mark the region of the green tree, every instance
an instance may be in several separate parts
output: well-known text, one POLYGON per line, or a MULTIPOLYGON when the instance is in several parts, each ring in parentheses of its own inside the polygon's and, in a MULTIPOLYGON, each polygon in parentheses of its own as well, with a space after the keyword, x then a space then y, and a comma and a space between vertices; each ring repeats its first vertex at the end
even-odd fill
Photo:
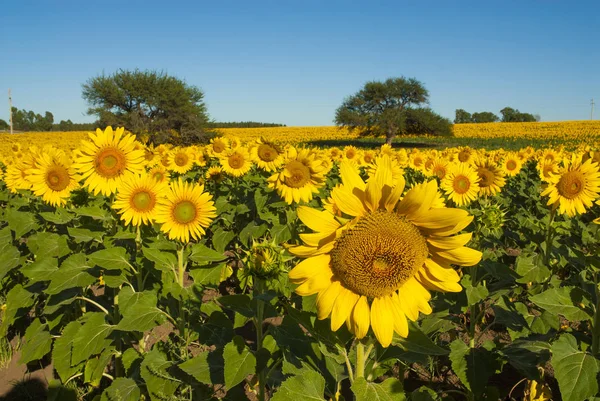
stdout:
POLYGON ((204 94, 199 88, 189 85, 182 80, 157 71, 141 71, 137 69, 133 71, 121 70, 109 76, 103 75, 92 78, 82 85, 83 97, 90 106, 87 114, 98 115, 100 126, 122 126, 136 134, 149 134, 155 142, 169 141, 187 144, 207 139, 203 128, 209 120, 204 100, 204 94))
POLYGON ((29 110, 20 110, 15 107, 12 108, 13 120, 13 129, 20 131, 51 131, 53 126, 54 120, 53 114, 47 110, 43 116, 41 115, 29 110))
POLYGON ((7 130, 9 127, 9 125, 5 120, 1 119, 0 120, 0 130, 7 130))
POLYGON ((486 123, 497 122, 500 120, 498 116, 491 112, 476 112, 472 114, 472 122, 475 123, 486 123))
POLYGON ((401 78, 390 78, 383 82, 377 81, 367 82, 360 91, 344 100, 342 104, 336 111, 335 124, 341 127, 346 127, 351 131, 358 131, 360 135, 371 136, 385 136, 388 144, 399 134, 406 133, 406 112, 409 108, 427 103, 429 94, 423 84, 414 78, 401 78))
POLYGON ((466 123, 470 123, 472 122, 472 118, 471 114, 463 109, 456 109, 455 112, 455 117, 454 122, 455 124, 466 123))
POLYGON ((500 112, 502 115, 502 122, 533 122, 538 121, 534 115, 529 113, 523 113, 518 110, 508 107, 504 107, 500 112))
POLYGON ((409 134, 420 135, 451 136, 453 135, 452 122, 448 119, 439 115, 429 108, 411 108, 406 110, 405 132, 409 134))

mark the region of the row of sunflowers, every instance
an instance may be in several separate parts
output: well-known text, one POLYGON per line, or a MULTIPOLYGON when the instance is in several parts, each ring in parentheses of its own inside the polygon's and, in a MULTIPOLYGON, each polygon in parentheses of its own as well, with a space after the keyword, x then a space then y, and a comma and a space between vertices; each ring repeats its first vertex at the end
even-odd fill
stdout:
POLYGON ((245 141, 233 136, 215 138, 206 146, 175 147, 143 145, 133 135, 111 128, 91 134, 71 151, 51 144, 38 147, 15 142, 3 153, 0 242, 7 261, 0 263, 0 293, 4 300, 0 335, 24 336, 22 364, 52 356, 60 391, 75 391, 80 399, 160 399, 193 396, 215 399, 287 400, 309 391, 311 399, 452 399, 495 399, 510 397, 515 389, 532 401, 560 393, 564 400, 581 400, 599 393, 593 370, 599 372, 600 324, 598 236, 600 185, 600 151, 581 144, 574 152, 560 147, 511 151, 460 147, 437 150, 395 149, 386 145, 373 151, 353 147, 323 149, 286 145, 262 138, 245 141), (571 366, 574 358, 586 368, 574 378, 571 366), (153 334, 160 327, 169 335, 157 340, 153 334), (488 385, 493 376, 502 384, 488 385))

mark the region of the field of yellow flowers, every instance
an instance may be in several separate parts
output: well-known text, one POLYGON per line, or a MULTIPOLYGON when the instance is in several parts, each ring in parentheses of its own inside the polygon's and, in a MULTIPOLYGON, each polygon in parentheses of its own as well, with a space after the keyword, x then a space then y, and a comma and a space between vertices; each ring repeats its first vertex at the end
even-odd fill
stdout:
POLYGON ((306 145, 321 140, 354 140, 346 132, 330 127, 225 129, 208 144, 183 147, 144 144, 133 135, 111 127, 91 133, 31 133, 2 136, 0 154, 0 369, 19 350, 19 363, 33 366, 52 361, 49 400, 358 400, 556 400, 575 401, 599 399, 600 346, 600 123, 548 123, 536 133, 525 124, 498 124, 469 134, 470 126, 455 126, 455 134, 491 138, 530 137, 553 145, 512 149, 465 146, 426 148, 359 147, 360 143, 324 148, 306 145))

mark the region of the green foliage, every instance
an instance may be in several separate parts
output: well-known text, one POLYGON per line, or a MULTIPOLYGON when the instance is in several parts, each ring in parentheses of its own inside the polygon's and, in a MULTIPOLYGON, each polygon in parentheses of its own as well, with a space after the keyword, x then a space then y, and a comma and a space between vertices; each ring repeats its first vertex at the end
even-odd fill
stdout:
POLYGON ((151 135, 155 142, 170 142, 187 144, 204 141, 208 138, 204 131, 208 118, 203 92, 197 87, 189 85, 182 80, 158 71, 136 71, 120 70, 111 75, 101 75, 90 79, 82 86, 84 99, 90 106, 88 114, 97 115, 100 126, 124 126, 127 130, 139 135, 144 134, 151 135))
POLYGON ((54 117, 52 113, 47 110, 43 116, 32 111, 24 110, 26 109, 20 110, 15 107, 12 108, 13 129, 19 131, 51 131, 53 127, 54 117))
POLYGON ((276 127, 285 127, 285 124, 271 123, 265 123, 250 121, 243 121, 241 122, 208 122, 206 125, 207 128, 255 128, 276 127))
POLYGON ((454 123, 457 124, 470 123, 472 122, 472 118, 471 114, 463 109, 456 109, 455 112, 455 116, 454 123))
POLYGON ((0 130, 8 130, 10 126, 9 123, 2 119, 0 119, 0 130))
POLYGON ((446 118, 439 115, 428 108, 411 108, 406 110, 404 133, 412 135, 428 135, 448 137, 453 135, 452 123, 446 118))
POLYGON ((502 116, 502 122, 534 122, 538 120, 535 116, 529 113, 521 113, 518 109, 514 109, 510 107, 504 107, 500 112, 502 116))

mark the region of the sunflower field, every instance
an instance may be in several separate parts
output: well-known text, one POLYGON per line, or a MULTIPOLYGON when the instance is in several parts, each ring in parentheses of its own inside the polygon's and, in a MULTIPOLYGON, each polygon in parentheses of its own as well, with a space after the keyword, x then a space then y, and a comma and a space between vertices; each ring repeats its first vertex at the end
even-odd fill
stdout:
POLYGON ((473 401, 478 400, 600 400, 600 146, 578 125, 568 145, 509 150, 468 147, 409 149, 384 146, 366 150, 352 146, 321 148, 295 143, 313 139, 229 133, 204 146, 179 147, 146 145, 121 129, 44 138, 35 134, 16 134, 0 148, 0 362, 14 354, 31 369, 51 364, 54 377, 49 383, 49 400, 137 401, 142 400, 347 400, 473 401))

